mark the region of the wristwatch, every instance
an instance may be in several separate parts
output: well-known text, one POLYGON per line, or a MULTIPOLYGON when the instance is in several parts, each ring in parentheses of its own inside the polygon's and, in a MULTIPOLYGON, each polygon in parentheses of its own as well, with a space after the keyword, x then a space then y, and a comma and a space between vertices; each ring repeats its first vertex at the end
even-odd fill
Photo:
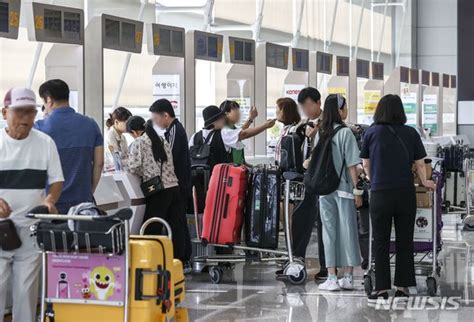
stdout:
POLYGON ((362 196, 364 192, 364 190, 356 189, 357 188, 353 189, 353 194, 356 196, 362 196))
POLYGON ((247 119, 246 123, 247 121, 250 125, 251 124, 255 121, 252 119, 247 119))

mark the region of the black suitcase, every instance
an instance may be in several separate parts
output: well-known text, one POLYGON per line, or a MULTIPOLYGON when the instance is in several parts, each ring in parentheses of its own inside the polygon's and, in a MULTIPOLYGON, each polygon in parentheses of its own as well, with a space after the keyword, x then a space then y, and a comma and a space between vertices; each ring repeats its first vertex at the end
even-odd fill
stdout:
POLYGON ((278 248, 279 223, 280 207, 280 176, 279 171, 275 168, 264 165, 255 167, 250 171, 250 175, 246 207, 245 216, 245 237, 247 246, 270 249, 274 249, 278 248))
MULTIPOLYGON (((206 196, 210 179, 210 168, 206 166, 193 166, 191 169, 191 181, 192 185, 196 188, 198 204, 198 213, 203 213, 205 205, 206 196)), ((194 214, 194 209, 193 198, 190 194, 187 199, 187 214, 194 214)))

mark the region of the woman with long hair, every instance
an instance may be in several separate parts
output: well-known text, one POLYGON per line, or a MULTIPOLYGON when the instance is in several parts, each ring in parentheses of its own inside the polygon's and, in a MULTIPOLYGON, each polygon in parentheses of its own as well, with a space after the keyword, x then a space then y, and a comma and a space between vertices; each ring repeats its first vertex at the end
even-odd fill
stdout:
POLYGON ((342 118, 347 112, 347 106, 345 98, 341 95, 328 95, 324 105, 324 109, 319 131, 316 138, 316 142, 332 140, 332 155, 335 169, 340 175, 340 182, 336 192, 320 197, 320 208, 323 231, 323 239, 326 264, 328 271, 328 279, 320 285, 318 289, 333 291, 344 289, 348 290, 353 289, 353 268, 361 264, 361 258, 358 243, 358 231, 356 207, 360 207, 362 203, 361 192, 355 188, 358 180, 356 166, 361 163, 357 142, 350 128, 345 126, 342 118), (339 280, 337 278, 337 268, 341 269, 345 275, 339 280))
MULTIPOLYGON (((185 217, 181 212, 184 209, 181 204, 185 202, 180 193, 177 178, 174 171, 172 152, 169 143, 158 135, 150 121, 146 123, 145 132, 132 143, 130 147, 129 160, 129 171, 141 177, 143 183, 142 186, 154 181, 155 183, 152 188, 153 193, 148 193, 145 199, 146 207, 144 218, 145 221, 153 217, 159 217, 164 219, 170 224, 173 234, 174 257, 179 259, 185 262, 185 231, 186 223, 181 219, 185 217)), ((155 235, 160 235, 162 229, 161 225, 155 224, 149 226, 145 232, 146 234, 155 235)))
POLYGON ((375 256, 376 278, 375 292, 369 296, 369 301, 386 300, 391 286, 390 264, 389 253, 392 225, 394 221, 395 231, 396 260, 394 284, 397 288, 395 297, 408 298, 408 287, 416 285, 413 253, 414 249, 413 237, 416 212, 416 193, 412 169, 413 163, 416 164, 417 172, 424 186, 430 189, 436 188, 433 181, 427 179, 424 161, 426 154, 421 138, 416 129, 405 125, 407 120, 402 101, 398 95, 385 95, 378 103, 374 117, 374 123, 365 133, 361 154, 365 171, 371 182, 370 212, 373 231, 373 247, 375 256))

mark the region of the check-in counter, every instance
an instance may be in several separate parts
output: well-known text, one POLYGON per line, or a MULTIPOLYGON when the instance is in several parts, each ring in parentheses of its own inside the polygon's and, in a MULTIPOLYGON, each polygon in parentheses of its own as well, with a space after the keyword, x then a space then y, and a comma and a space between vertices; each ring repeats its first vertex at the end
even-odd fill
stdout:
POLYGON ((130 222, 131 234, 138 234, 141 224, 142 224, 145 211, 145 199, 140 187, 141 182, 140 178, 132 174, 125 172, 115 172, 111 173, 104 173, 102 176, 94 195, 97 205, 102 209, 106 211, 129 207, 133 212, 133 216, 130 222))

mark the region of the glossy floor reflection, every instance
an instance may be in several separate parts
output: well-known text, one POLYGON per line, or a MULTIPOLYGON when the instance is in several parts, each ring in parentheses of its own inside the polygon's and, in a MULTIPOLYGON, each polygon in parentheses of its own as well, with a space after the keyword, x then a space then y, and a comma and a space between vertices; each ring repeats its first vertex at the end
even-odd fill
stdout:
POLYGON ((442 265, 441 275, 438 281, 438 297, 430 301, 450 309, 435 309, 434 304, 427 303, 425 277, 417 277, 418 287, 410 292, 417 292, 417 309, 406 310, 406 307, 393 305, 389 308, 380 306, 377 308, 368 306, 362 283, 363 271, 359 268, 355 273, 355 283, 356 289, 352 291, 329 292, 318 291, 318 286, 313 279, 314 274, 318 272, 316 238, 314 234, 308 253, 309 278, 304 286, 291 286, 275 280, 276 264, 238 264, 233 271, 228 271, 222 283, 218 285, 211 284, 207 273, 191 275, 187 277, 187 296, 184 306, 188 308, 190 321, 355 321, 474 321, 474 270, 472 263, 471 245, 474 246, 474 232, 461 232, 457 226, 459 218, 453 215, 446 215, 443 219, 444 223, 443 234, 443 249, 439 258, 442 265), (459 303, 459 308, 455 309, 449 303, 459 303), (448 296, 455 297, 448 300, 448 296))

